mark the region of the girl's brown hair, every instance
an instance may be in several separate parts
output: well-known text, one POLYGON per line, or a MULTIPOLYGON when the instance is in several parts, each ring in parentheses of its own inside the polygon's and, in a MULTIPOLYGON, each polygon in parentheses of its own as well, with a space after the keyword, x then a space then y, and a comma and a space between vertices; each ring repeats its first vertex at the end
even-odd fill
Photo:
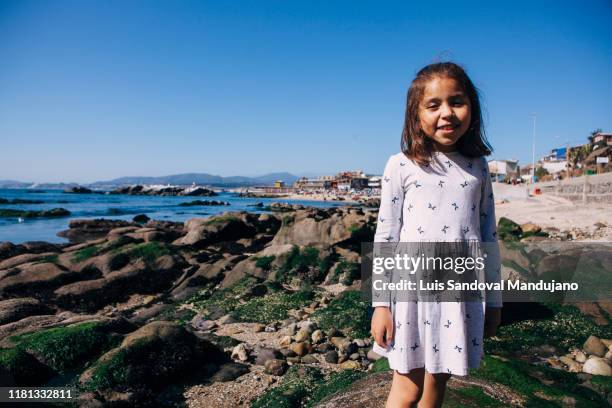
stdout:
POLYGON ((409 158, 423 165, 429 163, 434 149, 432 139, 423 133, 419 119, 419 105, 423 97, 426 84, 436 77, 450 78, 456 80, 468 97, 471 104, 471 121, 468 130, 459 139, 456 143, 457 151, 468 157, 479 157, 491 154, 492 148, 486 139, 478 90, 474 85, 463 68, 452 62, 441 62, 428 65, 421 69, 417 74, 408 91, 404 125, 401 140, 401 150, 409 158))

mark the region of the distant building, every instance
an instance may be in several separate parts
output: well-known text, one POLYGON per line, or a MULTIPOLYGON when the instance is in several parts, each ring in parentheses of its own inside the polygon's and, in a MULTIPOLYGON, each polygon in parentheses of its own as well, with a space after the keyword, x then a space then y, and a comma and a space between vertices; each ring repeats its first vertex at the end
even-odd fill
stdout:
POLYGON ((591 143, 592 147, 593 147, 592 150, 607 146, 612 146, 612 133, 609 133, 599 132, 594 135, 593 135, 591 143))
POLYGON ((510 181, 513 179, 518 179, 520 175, 519 172, 518 160, 492 160, 488 162, 489 172, 493 181, 503 182, 506 181, 510 181))
POLYGON ((375 188, 379 188, 381 187, 381 183, 382 177, 380 176, 371 176, 368 181, 368 187, 373 189, 375 188))
POLYGON ((285 182, 281 180, 278 180, 274 182, 274 187, 277 188, 281 188, 285 187, 285 182))

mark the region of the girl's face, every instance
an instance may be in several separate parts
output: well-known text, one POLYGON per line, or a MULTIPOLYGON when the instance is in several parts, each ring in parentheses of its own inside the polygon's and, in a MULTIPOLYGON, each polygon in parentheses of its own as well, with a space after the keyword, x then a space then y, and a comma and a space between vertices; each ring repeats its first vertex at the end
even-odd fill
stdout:
POLYGON ((436 150, 446 152, 456 150, 455 144, 468 130, 471 120, 471 107, 470 100, 456 80, 445 77, 435 77, 426 84, 423 97, 419 107, 419 117, 420 125, 424 133, 433 140, 436 150))

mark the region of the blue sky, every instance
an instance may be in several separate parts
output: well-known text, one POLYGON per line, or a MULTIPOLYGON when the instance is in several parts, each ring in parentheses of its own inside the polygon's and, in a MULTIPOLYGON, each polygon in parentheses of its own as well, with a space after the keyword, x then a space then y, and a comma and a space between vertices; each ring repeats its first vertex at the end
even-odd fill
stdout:
POLYGON ((398 151, 407 89, 417 70, 438 58, 451 59, 464 65, 483 94, 489 139, 495 150, 492 158, 518 158, 523 165, 531 161, 532 112, 538 112, 536 153, 540 156, 556 145, 581 143, 595 127, 612 132, 612 33, 609 28, 612 12, 611 1, 418 2, 302 1, 0 1, 0 179, 44 182, 67 181, 88 182, 124 176, 173 174, 187 172, 253 176, 276 171, 299 173, 333 173, 347 168, 380 174, 389 155, 398 151))

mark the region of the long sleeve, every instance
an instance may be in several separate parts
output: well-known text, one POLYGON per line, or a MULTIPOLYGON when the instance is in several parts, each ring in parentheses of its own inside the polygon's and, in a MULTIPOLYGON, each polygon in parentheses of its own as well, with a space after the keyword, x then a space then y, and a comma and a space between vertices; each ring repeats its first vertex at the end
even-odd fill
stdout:
MULTIPOLYGON (((374 238, 374 256, 393 256, 393 251, 388 243, 399 242, 401 227, 402 229, 402 216, 404 197, 404 189, 400 163, 398 155, 392 155, 388 160, 386 164, 381 182, 381 193, 379 210, 376 230, 374 238), (385 243, 382 245, 376 244, 378 243, 385 243)), ((390 291, 374 291, 372 306, 390 306, 390 291), (379 297, 385 297, 384 301, 379 297)))
MULTIPOLYGON (((483 178, 480 203, 480 225, 481 241, 485 243, 485 249, 487 256, 485 263, 485 282, 501 282, 501 259, 497 235, 494 194, 487 161, 483 156, 482 161, 482 172, 483 178)), ((502 308, 503 304, 501 291, 495 290, 486 292, 486 306, 502 308)))

